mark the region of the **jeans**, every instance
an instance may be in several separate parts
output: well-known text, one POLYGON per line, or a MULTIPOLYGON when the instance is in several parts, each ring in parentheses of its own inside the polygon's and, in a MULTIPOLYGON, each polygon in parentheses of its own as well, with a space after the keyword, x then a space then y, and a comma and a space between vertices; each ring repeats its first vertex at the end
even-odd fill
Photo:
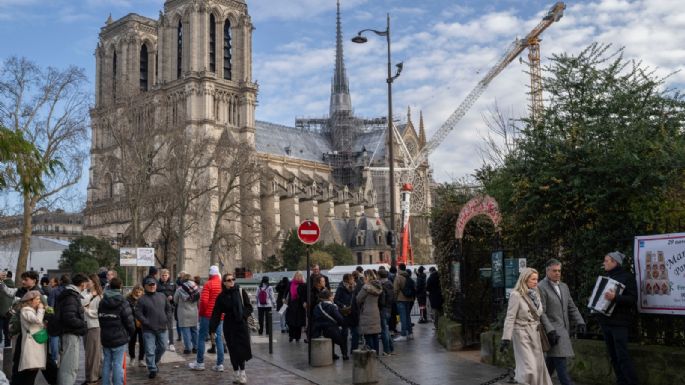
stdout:
POLYGON ((57 385, 72 385, 76 382, 79 366, 80 336, 72 334, 64 334, 61 336, 62 350, 60 365, 58 371, 57 385))
POLYGON ((191 327, 180 327, 180 334, 182 337, 184 346, 184 350, 190 350, 198 347, 198 334, 196 325, 191 327))
POLYGON ((566 367, 566 357, 546 357, 545 360, 547 369, 551 377, 556 370, 559 381, 563 385, 573 385, 572 381, 568 375, 566 367))
POLYGON ((49 338, 49 357, 52 361, 56 363, 58 362, 60 347, 60 337, 56 336, 55 337, 51 336, 49 338))
POLYGON ((151 331, 143 330, 143 336, 145 348, 145 354, 146 364, 149 372, 157 372, 158 370, 157 364, 161 359, 168 346, 168 330, 151 331))
POLYGON ((414 302, 406 301, 397 301, 398 312, 400 316, 401 328, 401 335, 406 336, 409 334, 413 334, 413 329, 412 329, 410 312, 414 302))
MULTIPOLYGON (((205 339, 209 332, 209 325, 210 319, 207 317, 200 317, 197 350, 197 354, 196 363, 204 363, 205 343, 205 339)), ((216 365, 223 365, 224 361, 224 347, 222 335, 223 327, 223 321, 221 321, 218 326, 215 335, 217 361, 216 365)))
POLYGON ((379 338, 378 334, 366 334, 364 335, 365 345, 373 350, 375 350, 378 355, 379 353, 379 338))
POLYGON ((383 346, 383 351, 386 353, 390 353, 394 351, 394 345, 393 340, 390 334, 389 327, 390 313, 392 312, 388 309, 382 309, 381 312, 381 335, 383 346))
POLYGON ((632 361, 629 355, 627 346, 628 340, 628 327, 601 325, 606 345, 617 380, 617 385, 637 385, 638 381, 632 361))
POLYGON ((102 385, 123 385, 123 379, 124 375, 123 364, 124 355, 126 354, 127 344, 125 344, 118 347, 111 348, 103 347, 103 356, 102 381, 102 385))

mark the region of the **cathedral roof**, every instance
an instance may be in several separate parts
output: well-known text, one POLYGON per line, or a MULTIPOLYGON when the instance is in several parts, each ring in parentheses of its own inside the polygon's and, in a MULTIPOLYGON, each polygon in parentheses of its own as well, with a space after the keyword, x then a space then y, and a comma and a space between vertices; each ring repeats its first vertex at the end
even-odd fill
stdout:
POLYGON ((256 121, 255 145, 258 152, 274 155, 291 157, 316 162, 322 162, 322 155, 332 151, 329 141, 320 132, 306 130, 262 121, 256 121))

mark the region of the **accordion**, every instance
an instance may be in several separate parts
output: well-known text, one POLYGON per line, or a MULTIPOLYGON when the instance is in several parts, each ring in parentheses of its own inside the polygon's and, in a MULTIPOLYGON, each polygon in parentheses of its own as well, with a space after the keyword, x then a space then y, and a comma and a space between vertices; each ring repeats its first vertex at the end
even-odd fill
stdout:
POLYGON ((615 280, 608 277, 602 276, 598 277, 592 293, 589 299, 588 308, 591 309, 591 313, 600 313, 606 316, 611 316, 612 313, 615 307, 615 302, 607 300, 604 296, 608 291, 614 291, 616 295, 620 295, 625 288, 625 285, 615 280))

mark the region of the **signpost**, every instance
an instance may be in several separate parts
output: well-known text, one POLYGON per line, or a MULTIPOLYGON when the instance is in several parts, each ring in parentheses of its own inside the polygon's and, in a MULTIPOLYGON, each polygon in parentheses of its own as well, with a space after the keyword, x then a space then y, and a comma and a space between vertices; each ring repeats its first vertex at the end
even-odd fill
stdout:
POLYGON ((312 320, 308 318, 310 314, 313 314, 313 309, 311 309, 311 290, 310 267, 310 247, 318 241, 320 237, 320 229, 317 223, 311 220, 305 220, 299 225, 297 233, 298 237, 302 243, 306 244, 306 266, 307 296, 307 315, 308 319, 307 326, 308 352, 308 362, 311 366, 311 347, 312 343, 311 339, 312 331, 312 320))

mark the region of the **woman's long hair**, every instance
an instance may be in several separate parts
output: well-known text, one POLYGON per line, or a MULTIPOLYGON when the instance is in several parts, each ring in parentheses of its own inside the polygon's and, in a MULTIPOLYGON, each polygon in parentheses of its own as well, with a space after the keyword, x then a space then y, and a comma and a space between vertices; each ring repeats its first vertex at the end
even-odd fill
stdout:
MULTIPOLYGON (((529 289, 527 285, 527 282, 532 275, 535 274, 539 276, 538 271, 532 268, 524 268, 521 272, 514 288, 518 292, 523 296, 527 295, 529 289)), ((535 290, 537 291, 537 287, 535 290)))
POLYGON ((91 274, 89 277, 92 283, 92 286, 91 291, 95 291, 97 295, 98 296, 102 296, 103 292, 103 290, 100 284, 99 276, 96 274, 91 274))
POLYGON ((267 276, 263 276, 261 280, 260 286, 265 286, 263 285, 269 286, 269 277, 267 276))

